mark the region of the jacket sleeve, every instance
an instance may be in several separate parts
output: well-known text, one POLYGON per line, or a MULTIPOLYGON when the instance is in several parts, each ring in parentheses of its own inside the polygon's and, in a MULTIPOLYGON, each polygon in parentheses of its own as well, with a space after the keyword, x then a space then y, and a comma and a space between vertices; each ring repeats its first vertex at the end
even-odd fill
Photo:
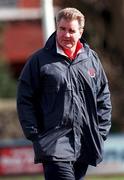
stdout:
POLYGON ((29 59, 23 69, 19 78, 17 90, 17 109, 19 120, 26 138, 33 141, 37 139, 38 137, 38 127, 37 122, 38 120, 36 114, 36 109, 35 105, 36 101, 36 95, 38 95, 38 92, 37 94, 40 84, 40 76, 38 64, 38 60, 35 55, 29 59))
POLYGON ((97 86, 97 112, 99 127, 99 131, 104 140, 106 140, 106 139, 111 127, 111 112, 112 110, 111 99, 109 87, 108 80, 105 73, 103 68, 98 58, 98 69, 97 86))

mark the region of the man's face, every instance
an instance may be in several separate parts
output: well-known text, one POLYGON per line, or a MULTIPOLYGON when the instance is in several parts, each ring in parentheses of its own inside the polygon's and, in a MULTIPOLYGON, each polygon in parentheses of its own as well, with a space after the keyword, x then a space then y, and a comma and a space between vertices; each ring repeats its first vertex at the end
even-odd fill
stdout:
POLYGON ((80 29, 79 25, 77 20, 67 20, 62 18, 58 24, 57 25, 57 41, 60 47, 71 50, 72 51, 74 51, 78 41, 80 39, 83 32, 84 31, 80 29))

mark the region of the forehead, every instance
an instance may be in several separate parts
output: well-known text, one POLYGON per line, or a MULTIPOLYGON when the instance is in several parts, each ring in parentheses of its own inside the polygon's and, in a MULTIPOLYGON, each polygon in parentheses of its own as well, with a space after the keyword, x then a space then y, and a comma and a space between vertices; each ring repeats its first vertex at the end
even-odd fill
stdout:
POLYGON ((74 19, 75 20, 71 20, 62 18, 57 24, 58 27, 66 27, 76 29, 74 28, 79 28, 79 25, 78 20, 74 19))

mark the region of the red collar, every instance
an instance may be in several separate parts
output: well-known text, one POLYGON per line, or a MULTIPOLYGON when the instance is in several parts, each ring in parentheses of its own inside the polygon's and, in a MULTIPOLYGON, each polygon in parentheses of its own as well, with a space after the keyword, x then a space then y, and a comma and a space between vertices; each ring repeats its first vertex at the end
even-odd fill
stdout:
POLYGON ((71 57, 71 53, 69 49, 63 49, 64 53, 72 60, 75 59, 76 55, 77 57, 77 54, 79 51, 83 46, 83 44, 79 41, 78 40, 77 45, 74 53, 71 57))

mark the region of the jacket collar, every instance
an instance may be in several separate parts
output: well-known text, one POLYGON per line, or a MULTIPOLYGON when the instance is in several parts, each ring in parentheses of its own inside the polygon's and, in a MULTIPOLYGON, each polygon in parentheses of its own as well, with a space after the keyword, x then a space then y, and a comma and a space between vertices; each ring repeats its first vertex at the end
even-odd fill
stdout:
POLYGON ((56 30, 48 39, 46 42, 45 46, 43 47, 47 50, 51 50, 50 49, 56 48, 56 30))

